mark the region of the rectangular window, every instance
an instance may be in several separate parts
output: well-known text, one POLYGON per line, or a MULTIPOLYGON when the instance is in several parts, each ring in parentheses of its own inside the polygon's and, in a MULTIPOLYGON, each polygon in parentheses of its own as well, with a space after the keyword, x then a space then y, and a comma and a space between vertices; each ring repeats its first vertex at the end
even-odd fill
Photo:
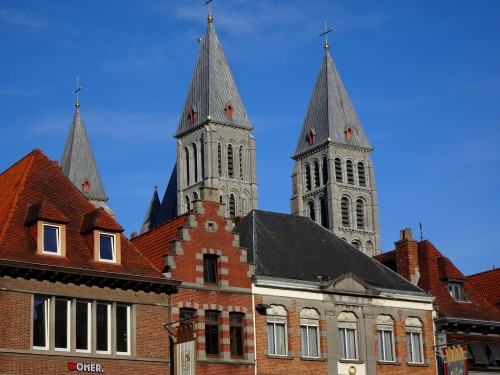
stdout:
POLYGON ((339 332, 340 356, 343 359, 357 359, 356 340, 356 330, 351 328, 339 328, 339 332))
POLYGON ((97 303, 96 308, 96 350, 99 352, 104 352, 108 353, 110 350, 110 321, 110 305, 105 303, 97 303))
POLYGON ((421 333, 413 332, 407 332, 407 340, 408 362, 410 363, 423 363, 421 333))
POLYGON ((83 351, 87 352, 90 351, 90 333, 91 323, 90 319, 91 313, 91 303, 84 301, 80 301, 76 300, 75 331, 76 336, 75 341, 75 346, 77 351, 83 351))
POLYGON ((207 311, 205 314, 205 325, 206 355, 219 355, 219 313, 212 311, 207 311))
POLYGON ((379 329, 377 334, 378 338, 378 352, 379 356, 378 357, 380 361, 394 361, 394 354, 393 335, 393 331, 389 330, 379 329))
POLYGON ((54 254, 61 254, 60 239, 60 227, 56 226, 44 224, 43 227, 43 253, 54 254))
POLYGON ((54 316, 55 314, 54 331, 54 345, 56 350, 69 350, 70 314, 70 300, 60 299, 56 298, 55 301, 54 316))
POLYGON ((447 284, 448 293, 449 292, 451 296, 451 297, 458 301, 462 301, 466 300, 465 294, 463 291, 463 287, 461 283, 451 283, 451 282, 447 284))
POLYGON ((217 279, 217 272, 218 274, 217 266, 218 256, 211 254, 204 254, 203 258, 204 274, 204 282, 208 284, 216 284, 218 280, 217 279))
POLYGON ((48 349, 48 325, 49 319, 48 312, 49 302, 48 298, 42 297, 34 297, 33 316, 33 347, 40 349, 48 349))
POLYGON ((116 305, 116 349, 117 353, 128 354, 130 353, 130 306, 124 305, 116 305))
POLYGON ((244 315, 239 313, 229 313, 230 321, 230 344, 231 356, 239 357, 243 356, 243 327, 244 315))
POLYGON ((286 329, 286 325, 284 322, 274 321, 268 321, 267 325, 268 337, 268 354, 273 355, 287 355, 286 329))
POLYGON ((115 243, 115 235, 110 234, 99 233, 99 260, 101 261, 116 262, 115 243))
POLYGON ((302 352, 302 356, 307 357, 319 357, 318 342, 318 325, 301 325, 301 334, 302 352))

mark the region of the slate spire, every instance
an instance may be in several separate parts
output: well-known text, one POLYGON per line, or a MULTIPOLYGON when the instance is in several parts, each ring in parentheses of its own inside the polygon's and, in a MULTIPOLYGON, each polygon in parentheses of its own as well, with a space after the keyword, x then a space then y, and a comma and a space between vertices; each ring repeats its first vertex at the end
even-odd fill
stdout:
POLYGON ((103 207, 111 213, 111 210, 106 206, 105 202, 109 199, 105 192, 85 127, 79 108, 80 106, 78 99, 75 105, 76 109, 65 145, 60 164, 64 175, 90 200, 98 207, 103 207))
POLYGON ((320 68, 296 148, 292 158, 295 158, 301 154, 328 142, 363 148, 372 149, 353 106, 328 49, 329 44, 325 43, 325 52, 320 68), (315 137, 315 142, 311 141, 311 136, 315 137))
POLYGON ((140 231, 140 234, 146 233, 153 228, 161 206, 160 200, 157 191, 157 184, 154 187, 154 192, 146 213, 143 224, 140 231))
POLYGON ((214 27, 212 15, 209 14, 207 27, 187 96, 175 136, 177 138, 183 134, 196 128, 210 121, 216 123, 250 130, 254 128, 250 123, 228 64, 214 27), (228 111, 232 112, 229 116, 228 111))

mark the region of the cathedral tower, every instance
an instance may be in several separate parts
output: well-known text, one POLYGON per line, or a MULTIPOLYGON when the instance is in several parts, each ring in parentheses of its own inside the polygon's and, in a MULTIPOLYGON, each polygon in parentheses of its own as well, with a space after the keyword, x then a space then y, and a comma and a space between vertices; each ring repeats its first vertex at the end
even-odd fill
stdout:
POLYGON ((370 155, 373 149, 366 136, 332 59, 326 41, 324 55, 295 151, 292 157, 295 161, 292 177, 291 213, 309 217, 370 256, 380 253, 380 243, 377 196, 374 178, 374 170, 370 155))

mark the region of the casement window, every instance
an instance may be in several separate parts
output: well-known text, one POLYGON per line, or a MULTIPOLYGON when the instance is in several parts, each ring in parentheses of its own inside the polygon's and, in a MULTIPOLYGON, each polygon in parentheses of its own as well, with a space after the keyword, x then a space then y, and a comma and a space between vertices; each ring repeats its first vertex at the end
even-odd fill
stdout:
POLYGON ((358 162, 357 167, 358 165, 358 178, 359 186, 363 186, 364 188, 366 185, 366 181, 365 166, 363 162, 358 162))
POLYGON ((327 158, 325 157, 323 157, 322 162, 322 177, 324 186, 326 183, 327 185, 328 179, 328 165, 327 158))
POLYGON ((230 352, 232 357, 242 357, 244 352, 243 351, 244 345, 243 336, 244 318, 244 314, 240 313, 229 313, 230 331, 230 352))
POLYGON ((422 329, 422 322, 418 318, 412 317, 408 317, 405 322, 406 327, 407 355, 408 355, 407 362, 410 363, 424 363, 423 356, 422 329))
POLYGON ((204 254, 203 257, 204 280, 204 284, 218 284, 218 256, 213 254, 204 254))
POLYGON ((265 311, 268 318, 267 323, 268 345, 268 355, 286 356, 288 354, 287 349, 287 313, 284 307, 279 305, 273 305, 265 311))
POLYGON ((35 296, 33 300, 33 314, 32 327, 33 349, 40 350, 70 351, 90 353, 131 355, 131 306, 125 304, 41 296, 35 296))
POLYGON ((378 357, 379 361, 391 362, 395 361, 394 342, 394 321, 391 316, 387 315, 379 315, 377 318, 377 327, 378 349, 378 357))
POLYGON ((37 226, 37 254, 42 255, 47 255, 64 257, 66 254, 66 226, 63 224, 57 224, 46 222, 39 220, 37 226))
POLYGON ((179 313, 179 320, 183 320, 190 319, 194 318, 196 314, 196 310, 191 308, 180 308, 179 313))
POLYGON ((341 212, 342 226, 345 227, 350 227, 350 201, 348 197, 344 196, 341 199, 341 212))
POLYGON ((351 160, 347 160, 346 162, 347 180, 348 184, 353 185, 355 184, 354 179, 354 172, 353 163, 351 160))
POLYGON ((448 281, 446 284, 447 289, 450 295, 454 300, 459 301, 467 301, 467 298, 464 292, 463 287, 463 283, 460 281, 448 281))
POLYGON ((197 182, 198 180, 198 156, 197 147, 195 143, 192 144, 193 155, 194 173, 194 182, 197 182))
POLYGON ((232 145, 228 145, 227 152, 228 171, 228 177, 230 178, 234 178, 234 166, 233 149, 232 145))
POLYGON ((357 228, 360 229, 365 229, 365 205, 363 200, 361 199, 357 199, 356 204, 356 220, 357 228))
POLYGON ((323 227, 328 228, 329 224, 328 219, 328 211, 325 197, 321 197, 320 200, 320 208, 321 224, 323 227))
POLYGON ((342 166, 342 162, 340 158, 335 158, 335 176, 336 182, 344 183, 343 182, 343 175, 342 166))
POLYGON ((215 311, 205 311, 205 332, 206 354, 209 355, 219 355, 219 324, 220 326, 219 312, 215 311))
POLYGON ((340 358, 343 359, 354 360, 358 358, 357 341, 357 317, 353 313, 349 312, 343 312, 339 315, 338 319, 340 358))
POLYGON ((108 233, 99 233, 99 261, 106 262, 116 263, 116 235, 108 233))
POLYGON ((306 190, 309 191, 311 190, 311 170, 309 165, 308 163, 305 167, 305 174, 306 190))
POLYGON ((320 178, 319 165, 318 161, 315 160, 313 165, 314 167, 314 184, 315 188, 318 188, 320 185, 320 178))
POLYGON ((301 345, 303 357, 310 357, 319 358, 319 316, 318 312, 314 309, 308 308, 304 308, 300 314, 301 345))
POLYGON ((186 186, 189 186, 190 184, 190 159, 189 150, 186 146, 184 149, 185 157, 185 167, 186 165, 185 172, 186 172, 185 176, 186 180, 185 179, 186 186))

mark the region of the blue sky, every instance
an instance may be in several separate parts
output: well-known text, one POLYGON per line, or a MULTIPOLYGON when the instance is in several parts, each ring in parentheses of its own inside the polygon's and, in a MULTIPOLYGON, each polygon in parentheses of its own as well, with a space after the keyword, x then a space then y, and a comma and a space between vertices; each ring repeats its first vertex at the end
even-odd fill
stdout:
MULTIPOLYGON (((323 31, 323 22, 336 29, 329 35, 330 51, 372 145, 379 204, 382 251, 392 250, 402 228, 411 227, 415 238, 419 238, 419 222, 423 222, 423 234, 467 275, 500 266, 499 247, 500 199, 500 0, 406 1, 395 0, 313 1, 214 0, 212 7, 215 26, 251 122, 256 126, 259 209, 289 213, 293 153, 323 54, 323 41, 316 36, 323 31)), ((199 48, 196 38, 204 35, 207 11, 203 1, 61 0, 0 0, 0 168, 1 172, 35 148, 39 148, 52 159, 59 161, 74 111, 76 76, 80 76, 81 111, 111 206, 128 235, 139 228, 156 183, 162 196, 175 161, 174 133, 184 104, 199 48)))

